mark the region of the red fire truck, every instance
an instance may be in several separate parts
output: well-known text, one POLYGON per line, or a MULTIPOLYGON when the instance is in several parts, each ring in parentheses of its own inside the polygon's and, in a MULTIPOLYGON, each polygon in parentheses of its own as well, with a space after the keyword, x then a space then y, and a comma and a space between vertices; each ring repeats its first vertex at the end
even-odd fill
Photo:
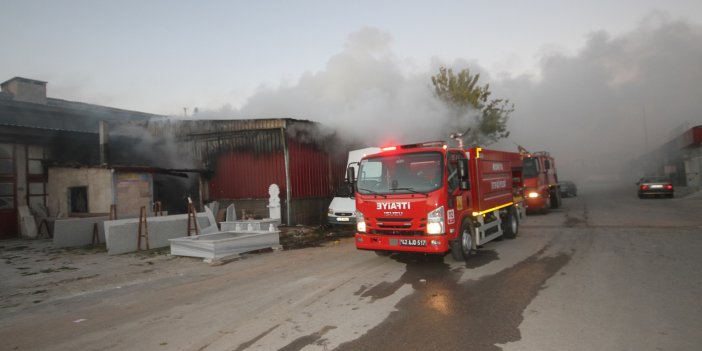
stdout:
POLYGON ((548 152, 543 151, 531 153, 525 151, 522 152, 523 160, 523 173, 527 207, 529 212, 536 211, 545 212, 552 208, 558 208, 561 204, 561 198, 558 186, 558 180, 555 161, 548 152))
POLYGON ((522 192, 522 161, 519 153, 472 148, 466 149, 448 147, 445 142, 439 141, 382 148, 380 153, 364 157, 359 164, 357 178, 352 167, 348 169, 348 179, 357 179, 356 188, 357 230, 355 241, 357 249, 372 250, 381 256, 396 252, 415 252, 437 254, 451 253, 456 260, 465 260, 481 245, 502 236, 512 238, 517 236, 520 222, 525 213, 522 192))

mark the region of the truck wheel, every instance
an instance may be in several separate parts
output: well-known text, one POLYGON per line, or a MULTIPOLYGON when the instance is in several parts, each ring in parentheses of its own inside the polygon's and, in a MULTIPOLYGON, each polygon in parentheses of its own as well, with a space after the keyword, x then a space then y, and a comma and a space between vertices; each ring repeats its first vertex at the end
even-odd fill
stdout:
POLYGON ((464 261, 468 259, 472 254, 473 240, 473 235, 474 229, 469 219, 463 222, 461 228, 461 232, 458 239, 451 244, 451 254, 453 258, 457 261, 464 261))
POLYGON ((508 210, 504 220, 505 221, 503 235, 505 238, 512 239, 516 238, 518 234, 519 225, 516 211, 514 207, 510 207, 508 210))
POLYGON ((560 193, 558 189, 556 189, 550 191, 550 202, 551 208, 556 209, 554 208, 559 208, 561 204, 561 200, 560 193))

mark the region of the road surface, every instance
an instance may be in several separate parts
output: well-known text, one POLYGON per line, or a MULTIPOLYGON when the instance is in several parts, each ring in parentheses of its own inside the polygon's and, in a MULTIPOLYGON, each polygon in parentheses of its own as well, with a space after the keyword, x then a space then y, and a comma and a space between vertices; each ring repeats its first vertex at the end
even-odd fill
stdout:
MULTIPOLYGON (((354 249, 352 237, 320 247, 252 255, 225 265, 212 267, 192 258, 144 259, 135 263, 131 257, 115 257, 108 266, 106 254, 91 254, 72 258, 67 264, 75 269, 74 278, 37 277, 26 283, 2 287, 4 303, 0 309, 0 350, 471 350, 699 350, 702 339, 702 196, 670 199, 637 199, 633 188, 582 189, 578 197, 565 199, 562 208, 543 215, 531 215, 523 222, 517 239, 488 243, 467 263, 455 262, 452 258, 411 255, 384 257, 354 249)), ((17 267, 10 265, 9 251, 4 251, 3 277, 15 277, 17 267)))

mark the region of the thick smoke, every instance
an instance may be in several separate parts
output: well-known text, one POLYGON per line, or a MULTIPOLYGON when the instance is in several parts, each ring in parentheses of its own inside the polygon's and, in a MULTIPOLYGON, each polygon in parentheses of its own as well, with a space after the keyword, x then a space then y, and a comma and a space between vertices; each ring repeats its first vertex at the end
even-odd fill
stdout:
POLYGON ((218 111, 203 111, 198 115, 207 118, 221 117, 256 118, 293 118, 317 121, 328 127, 330 132, 335 130, 340 134, 369 145, 386 144, 392 142, 414 142, 420 140, 446 138, 444 130, 449 114, 443 105, 434 99, 431 92, 429 75, 423 74, 407 74, 403 72, 404 63, 395 57, 390 50, 391 35, 375 29, 367 28, 350 35, 343 52, 331 58, 322 72, 304 74, 295 85, 287 85, 272 89, 263 88, 256 94, 239 110, 226 106, 218 111))
POLYGON ((510 124, 512 133, 510 139, 532 150, 549 150, 556 157, 562 176, 585 180, 624 177, 628 180, 643 172, 638 162, 631 162, 658 148, 692 126, 702 123, 702 28, 683 21, 673 21, 661 14, 657 13, 649 16, 633 31, 614 37, 604 32, 591 33, 585 46, 574 56, 555 54, 543 57, 540 68, 541 80, 524 77, 504 80, 493 86, 495 90, 515 102, 517 110, 510 124))
POLYGON ((250 118, 296 118, 317 121, 344 135, 356 138, 369 145, 439 139, 445 139, 450 125, 449 111, 433 97, 430 77, 437 73, 441 64, 457 71, 466 68, 481 75, 481 84, 490 83, 494 98, 506 98, 515 103, 515 110, 508 124, 511 136, 494 147, 515 152, 517 143, 533 151, 548 150, 555 156, 562 179, 586 180, 617 177, 632 169, 632 161, 666 143, 690 126, 702 124, 702 28, 684 21, 670 19, 659 13, 653 13, 630 32, 613 36, 604 31, 589 34, 587 44, 574 55, 549 53, 541 58, 539 77, 524 76, 495 79, 474 63, 461 59, 447 63, 435 58, 429 68, 419 69, 409 61, 395 57, 390 50, 391 36, 379 30, 367 28, 350 35, 344 50, 330 59, 324 71, 304 74, 295 84, 260 89, 240 110, 227 105, 218 111, 201 111, 201 117, 250 118))

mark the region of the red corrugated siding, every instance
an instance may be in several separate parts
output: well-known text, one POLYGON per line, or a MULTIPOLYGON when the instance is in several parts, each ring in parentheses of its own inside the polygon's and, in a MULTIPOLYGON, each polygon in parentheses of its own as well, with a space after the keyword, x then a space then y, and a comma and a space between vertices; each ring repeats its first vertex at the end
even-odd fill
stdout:
POLYGON ((269 198, 268 188, 273 182, 280 187, 280 197, 284 198, 286 193, 285 186, 285 165, 283 153, 279 152, 267 154, 256 154, 252 152, 238 151, 233 151, 218 155, 215 174, 210 183, 210 196, 213 200, 259 198, 269 198))
POLYGON ((308 145, 302 144, 296 141, 288 139, 288 147, 290 162, 292 198, 322 197, 331 195, 332 189, 330 179, 330 162, 329 155, 324 151, 316 149, 308 145))

